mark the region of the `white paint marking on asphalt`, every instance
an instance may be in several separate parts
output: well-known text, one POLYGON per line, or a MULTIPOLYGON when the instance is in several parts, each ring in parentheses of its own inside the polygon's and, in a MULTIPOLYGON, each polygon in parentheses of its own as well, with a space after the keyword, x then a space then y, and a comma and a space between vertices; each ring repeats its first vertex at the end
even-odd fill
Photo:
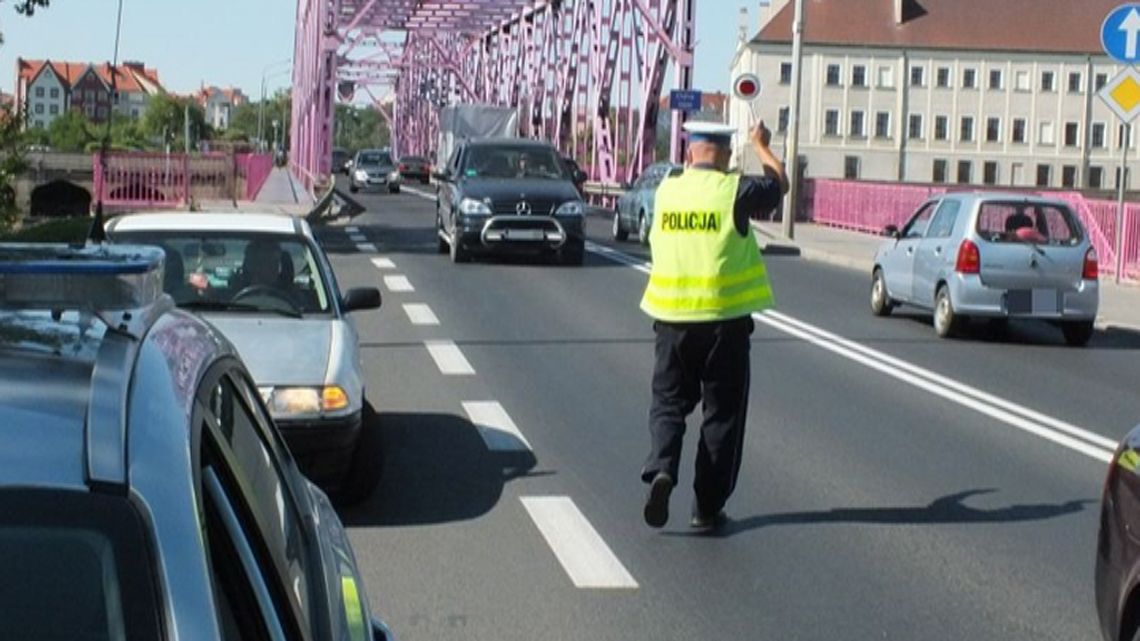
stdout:
POLYGON ((350 234, 349 238, 352 242, 357 244, 364 243, 368 240, 366 236, 358 233, 359 234, 350 234))
POLYGON ((372 264, 377 268, 382 270, 387 269, 395 269, 396 265, 394 263, 390 258, 384 257, 376 257, 371 259, 372 264))
POLYGON ((478 429, 489 451, 531 451, 531 446, 500 403, 492 401, 484 402, 463 402, 462 405, 470 420, 478 429))
POLYGON ((424 304, 404 304, 403 308, 411 323, 418 326, 436 326, 440 325, 440 321, 428 305, 424 304))
POLYGON ((358 252, 365 253, 376 253, 379 251, 376 245, 369 243, 357 243, 356 246, 358 252))
POLYGON ((407 192, 420 198, 433 201, 437 201, 437 197, 435 194, 431 194, 424 192, 420 191, 416 189, 404 186, 400 189, 407 192))
POLYGON ((360 229, 358 227, 352 226, 347 226, 346 225, 345 230, 348 234, 356 234, 360 233, 360 229))
MULTIPOLYGON (((1103 462, 1110 462, 1116 447, 1115 442, 1098 434, 1009 401, 847 339, 784 314, 770 310, 760 314, 754 314, 755 320, 901 381, 1005 423, 1011 426, 1103 462)), ((650 272, 651 264, 603 245, 588 242, 587 249, 596 254, 645 273, 650 272)))
POLYGON ((579 588, 636 589, 638 584, 570 498, 563 496, 533 496, 520 499, 535 524, 575 586, 579 588))
POLYGON ((425 341, 424 344, 443 375, 472 375, 476 373, 473 368, 455 343, 451 341, 425 341))
POLYGON ((398 274, 394 275, 383 277, 383 281, 387 289, 392 292, 413 292, 415 289, 406 276, 398 274))

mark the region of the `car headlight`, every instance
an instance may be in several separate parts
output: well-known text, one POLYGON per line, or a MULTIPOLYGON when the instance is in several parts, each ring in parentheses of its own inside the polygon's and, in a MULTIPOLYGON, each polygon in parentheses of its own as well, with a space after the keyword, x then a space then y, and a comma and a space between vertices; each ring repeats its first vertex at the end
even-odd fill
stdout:
POLYGON ((389 182, 399 182, 401 178, 401 174, 397 171, 393 170, 388 176, 389 182))
POLYGON ((359 181, 364 181, 368 180, 368 173, 364 170, 356 170, 354 174, 355 179, 359 181))
POLYGON ((481 201, 470 198, 465 198, 460 202, 459 209, 460 213, 464 215, 482 215, 487 216, 492 214, 491 210, 489 206, 486 202, 481 201))
POLYGON ((321 387, 302 387, 278 388, 271 391, 266 401, 272 415, 276 417, 286 417, 316 414, 344 409, 348 407, 349 401, 347 393, 340 386, 325 386, 321 387))
POLYGON ((580 216, 584 215, 585 211, 583 203, 580 201, 569 201, 559 206, 555 213, 557 216, 580 216))

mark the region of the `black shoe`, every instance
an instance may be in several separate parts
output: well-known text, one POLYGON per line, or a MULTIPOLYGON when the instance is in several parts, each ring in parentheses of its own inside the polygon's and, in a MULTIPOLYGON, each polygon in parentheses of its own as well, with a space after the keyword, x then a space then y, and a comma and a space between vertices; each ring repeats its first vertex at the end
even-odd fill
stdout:
POLYGON ((652 480, 644 509, 644 518, 646 523, 653 528, 661 528, 666 524, 668 517, 669 498, 674 485, 673 479, 666 473, 660 472, 652 480))
POLYGON ((690 524, 692 528, 711 531, 719 529, 728 522, 728 517, 723 509, 712 515, 706 515, 698 513, 694 514, 691 519, 690 524))

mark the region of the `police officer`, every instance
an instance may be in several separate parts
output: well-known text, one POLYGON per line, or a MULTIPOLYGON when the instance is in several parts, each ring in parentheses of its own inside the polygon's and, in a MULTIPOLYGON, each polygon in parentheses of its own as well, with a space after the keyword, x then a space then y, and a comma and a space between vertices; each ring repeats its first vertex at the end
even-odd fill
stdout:
POLYGON ((773 306, 773 297, 750 221, 775 210, 788 186, 783 164, 770 150, 771 133, 762 122, 749 132, 749 143, 763 166, 764 176, 748 177, 728 172, 733 128, 706 123, 686 123, 690 142, 687 168, 664 179, 657 190, 650 239, 653 266, 641 308, 654 319, 656 341, 650 417, 651 447, 641 477, 650 487, 644 510, 644 519, 651 527, 660 528, 668 521, 669 497, 677 479, 686 418, 701 402, 703 418, 696 460, 691 527, 715 529, 726 523, 723 507, 733 491, 740 468, 749 389, 751 314, 773 306))

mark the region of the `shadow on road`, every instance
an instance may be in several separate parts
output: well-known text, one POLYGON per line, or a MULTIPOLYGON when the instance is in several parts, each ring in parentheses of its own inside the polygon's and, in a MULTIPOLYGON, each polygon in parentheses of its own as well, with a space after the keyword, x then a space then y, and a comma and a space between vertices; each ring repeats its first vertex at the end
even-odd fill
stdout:
POLYGON ((448 414, 379 413, 378 418, 383 434, 384 473, 375 492, 360 504, 342 509, 341 517, 347 526, 425 525, 473 519, 490 511, 498 501, 506 482, 529 474, 537 462, 531 451, 495 452, 488 450, 477 428, 464 418, 448 414))
MULTIPOLYGON (((963 330, 960 338, 965 340, 999 344, 1042 346, 1054 346, 1067 348, 1060 328, 1044 321, 1030 320, 999 320, 973 319, 963 330)), ((1140 350, 1140 332, 1118 327, 1110 327, 1106 329, 1097 329, 1084 350, 1140 350)), ((897 312, 892 317, 924 325, 933 332, 931 314, 918 312, 910 313, 901 313, 897 312)))
MULTIPOLYGON (((723 528, 711 536, 728 537, 763 528, 787 525, 840 524, 894 525, 921 525, 1022 522, 1046 520, 1082 511, 1085 505, 1096 502, 1090 499, 1073 500, 1057 504, 1017 504, 997 509, 981 509, 968 506, 963 502, 968 498, 991 493, 997 490, 991 488, 968 490, 939 498, 924 506, 876 508, 839 508, 823 511, 759 515, 737 520, 732 518, 723 528)), ((675 532, 672 536, 701 536, 701 533, 675 532)))

